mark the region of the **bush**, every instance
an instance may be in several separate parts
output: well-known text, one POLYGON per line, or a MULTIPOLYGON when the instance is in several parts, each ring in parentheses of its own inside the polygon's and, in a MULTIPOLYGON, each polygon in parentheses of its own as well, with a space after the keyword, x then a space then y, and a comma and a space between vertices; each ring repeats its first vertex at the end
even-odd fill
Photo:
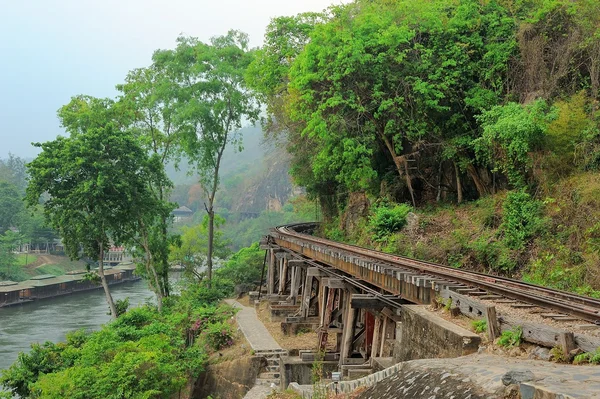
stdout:
POLYGON ((521 345, 523 332, 521 327, 517 326, 512 330, 503 331, 501 335, 498 339, 497 344, 504 347, 517 347, 521 345))
POLYGON ((225 322, 219 322, 215 323, 209 324, 208 325, 203 333, 204 343, 210 348, 214 350, 219 350, 223 348, 231 346, 233 343, 233 330, 231 326, 225 322))
POLYGON ((231 281, 235 284, 254 284, 260 281, 264 260, 265 251, 259 249, 259 243, 255 242, 251 246, 241 249, 237 252, 221 267, 215 271, 215 276, 231 281))
POLYGON ((472 322, 472 327, 475 333, 483 333, 487 331, 487 321, 484 319, 480 320, 476 320, 472 322))
POLYGON ((520 191, 509 192, 503 205, 503 220, 500 229, 504 236, 503 240, 508 248, 515 250, 522 249, 531 238, 542 231, 546 224, 546 220, 542 216, 542 212, 543 204, 539 201, 532 199, 529 194, 522 190, 520 191))
POLYGON ((406 217, 412 208, 406 204, 399 204, 392 207, 383 206, 375 207, 372 215, 369 220, 369 229, 376 240, 382 240, 391 234, 403 228, 407 223, 406 217))

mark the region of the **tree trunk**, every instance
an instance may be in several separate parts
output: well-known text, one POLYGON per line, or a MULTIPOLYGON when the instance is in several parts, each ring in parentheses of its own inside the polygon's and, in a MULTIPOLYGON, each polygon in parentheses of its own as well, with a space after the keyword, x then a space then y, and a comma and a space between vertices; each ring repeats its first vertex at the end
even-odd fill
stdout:
POLYGON ((475 167, 471 164, 469 164, 467 168, 467 172, 473 181, 477 189, 479 196, 482 197, 490 193, 488 187, 479 175, 479 174, 475 167))
POLYGON ((462 185, 460 177, 460 171, 456 163, 457 162, 453 162, 456 176, 457 196, 457 202, 460 204, 463 200, 462 185))
POLYGON ((383 134, 379 135, 382 139, 391 156, 396 167, 400 177, 404 175, 406 182, 411 198, 413 206, 416 207, 416 203, 408 166, 408 161, 406 157, 397 155, 392 142, 383 134))
POLYGON ((214 238, 214 214, 213 205, 212 201, 209 201, 209 206, 207 211, 209 216, 208 237, 208 243, 207 266, 207 276, 209 287, 211 283, 212 277, 212 271, 213 265, 212 258, 213 254, 214 238))
POLYGON ((111 312, 111 316, 115 319, 117 318, 117 312, 106 278, 104 274, 104 268, 103 261, 104 251, 103 244, 101 241, 99 244, 99 264, 98 271, 105 294, 107 302, 109 306, 111 312))

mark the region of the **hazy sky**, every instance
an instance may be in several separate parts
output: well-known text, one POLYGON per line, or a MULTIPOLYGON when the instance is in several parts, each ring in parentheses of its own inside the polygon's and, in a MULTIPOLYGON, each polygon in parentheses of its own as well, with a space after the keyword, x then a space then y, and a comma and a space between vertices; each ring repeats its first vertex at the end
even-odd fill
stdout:
POLYGON ((51 140, 62 132, 56 114, 57 108, 69 102, 71 95, 82 94, 103 97, 117 95, 114 86, 122 81, 129 69, 150 65, 152 52, 159 48, 173 48, 178 34, 195 36, 206 42, 211 36, 224 34, 230 29, 239 29, 249 34, 252 46, 261 45, 265 28, 272 17, 295 14, 306 11, 319 11, 333 3, 338 4, 346 0, 97 0, 0 0, 0 158, 6 157, 9 152, 24 157, 33 157, 37 151, 29 143, 51 140))

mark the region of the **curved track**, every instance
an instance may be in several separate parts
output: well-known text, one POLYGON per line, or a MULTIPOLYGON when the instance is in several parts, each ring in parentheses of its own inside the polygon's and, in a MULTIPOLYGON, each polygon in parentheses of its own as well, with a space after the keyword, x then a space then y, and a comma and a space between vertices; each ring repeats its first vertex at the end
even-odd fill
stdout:
POLYGON ((435 263, 422 261, 400 256, 392 255, 377 251, 316 237, 305 233, 314 231, 318 224, 314 223, 302 223, 275 227, 274 231, 282 238, 288 237, 314 244, 342 250, 348 253, 375 260, 393 266, 401 267, 470 286, 482 289, 489 292, 542 307, 552 309, 589 321, 600 324, 600 300, 563 291, 548 288, 513 279, 453 268, 435 263))

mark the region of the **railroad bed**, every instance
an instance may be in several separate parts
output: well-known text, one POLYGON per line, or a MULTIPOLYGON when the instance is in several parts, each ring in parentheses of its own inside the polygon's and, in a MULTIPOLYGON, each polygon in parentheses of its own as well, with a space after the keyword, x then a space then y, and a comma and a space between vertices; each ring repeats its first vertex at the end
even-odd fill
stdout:
POLYGON ((377 287, 390 294, 389 301, 406 299, 416 303, 430 303, 432 291, 438 293, 452 291, 464 298, 462 295, 505 304, 516 309, 530 309, 542 317, 558 322, 570 322, 582 320, 591 323, 589 326, 600 324, 600 300, 593 298, 540 286, 513 279, 453 268, 438 264, 385 253, 329 240, 311 235, 318 223, 302 223, 276 227, 270 234, 271 240, 279 246, 302 256, 313 263, 317 262, 352 276, 346 280, 362 288, 369 286, 377 287))

